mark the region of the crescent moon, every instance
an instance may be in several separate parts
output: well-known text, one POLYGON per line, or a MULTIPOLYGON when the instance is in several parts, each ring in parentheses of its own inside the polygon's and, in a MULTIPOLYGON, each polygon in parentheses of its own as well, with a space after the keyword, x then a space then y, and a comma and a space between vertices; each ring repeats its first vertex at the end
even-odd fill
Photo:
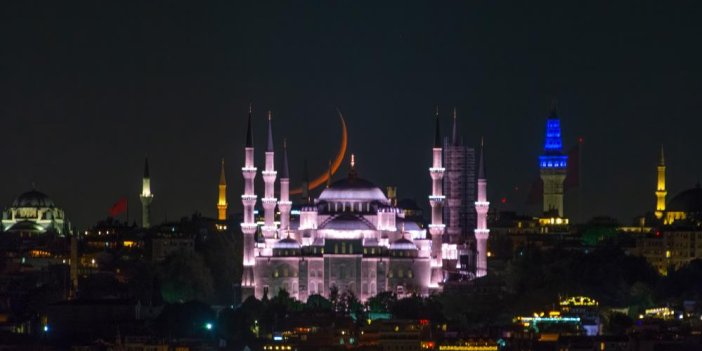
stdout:
MULTIPOLYGON (((348 137, 346 124, 342 114, 338 109, 337 111, 339 115, 342 128, 342 136, 341 141, 340 148, 334 160, 331 165, 331 175, 335 174, 341 165, 345 157, 347 146, 348 137)), ((329 172, 325 170, 325 172, 313 180, 309 183, 308 188, 310 190, 317 188, 321 185, 326 183, 329 178, 329 172)), ((290 193, 292 195, 302 194, 302 187, 300 186, 291 190, 290 193)))

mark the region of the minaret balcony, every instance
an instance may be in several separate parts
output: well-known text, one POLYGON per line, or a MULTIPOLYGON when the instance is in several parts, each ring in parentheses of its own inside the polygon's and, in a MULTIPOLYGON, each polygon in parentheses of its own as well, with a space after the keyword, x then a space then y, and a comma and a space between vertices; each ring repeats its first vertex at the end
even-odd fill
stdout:
POLYGON ((242 169, 242 173, 245 179, 248 180, 252 179, 256 176, 257 170, 257 168, 255 167, 243 167, 242 169))
POLYGON ((430 167, 429 169, 430 173, 439 173, 443 174, 445 172, 445 168, 443 167, 430 167))
POLYGON ((243 205, 246 206, 254 206, 256 202, 257 198, 257 196, 255 195, 241 195, 243 205))
POLYGON ((244 234, 253 234, 256 232, 257 228, 258 225, 255 223, 241 223, 241 227, 244 234))
POLYGON ((488 229, 475 229, 475 235, 476 239, 481 240, 486 240, 488 239, 490 230, 488 229))
POLYGON ((477 201, 476 200, 475 205, 476 212, 481 213, 487 213, 487 210, 488 212, 490 202, 484 201, 477 201))
POLYGON ((445 229, 445 225, 443 224, 429 224, 428 226, 430 234, 435 235, 441 235, 444 233, 445 229))
POLYGON ((277 203, 277 199, 275 198, 264 198, 266 197, 262 198, 262 202, 264 206, 269 205, 275 205, 277 203))
POLYGON ((433 207, 440 205, 442 205, 445 200, 445 196, 441 195, 430 195, 429 197, 430 205, 433 207))
POLYGON ((275 181, 277 175, 277 171, 272 170, 272 171, 267 170, 262 172, 262 175, 265 182, 271 182, 275 181))
POLYGON ((292 206, 292 202, 290 201, 279 201, 278 204, 278 206, 280 210, 280 212, 289 212, 292 206))

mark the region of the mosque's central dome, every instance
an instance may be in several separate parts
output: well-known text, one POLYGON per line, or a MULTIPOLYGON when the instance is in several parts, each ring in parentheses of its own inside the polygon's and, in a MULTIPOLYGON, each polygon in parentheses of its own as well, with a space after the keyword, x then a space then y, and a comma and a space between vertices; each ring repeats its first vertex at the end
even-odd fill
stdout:
POLYGON ((319 201, 336 202, 352 201, 357 202, 378 202, 385 205, 389 204, 389 201, 381 189, 371 182, 357 177, 350 177, 348 178, 337 181, 330 185, 330 187, 323 190, 319 197, 319 201))
POLYGON ((53 201, 45 194, 35 190, 31 190, 20 195, 13 201, 12 207, 16 208, 23 207, 48 208, 52 208, 56 206, 53 201))

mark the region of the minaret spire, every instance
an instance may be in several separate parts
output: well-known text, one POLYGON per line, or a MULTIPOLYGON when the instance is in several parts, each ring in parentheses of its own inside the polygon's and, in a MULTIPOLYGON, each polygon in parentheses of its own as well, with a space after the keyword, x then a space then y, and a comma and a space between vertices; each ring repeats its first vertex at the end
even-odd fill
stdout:
POLYGON ((262 202, 264 209, 264 225, 262 229, 263 234, 266 240, 266 249, 272 249, 273 242, 276 238, 277 227, 275 223, 275 209, 277 202, 275 195, 275 182, 277 175, 274 164, 275 158, 273 143, 272 126, 272 114, 269 109, 268 114, 267 147, 265 154, 265 169, 262 173, 264 184, 264 195, 262 202))
POLYGON ((332 164, 331 160, 328 160, 328 169, 327 182, 326 186, 328 189, 331 185, 332 181, 332 164))
POLYGON ((436 119, 435 144, 432 150, 433 161, 429 171, 432 182, 432 192, 429 197, 429 201, 431 206, 431 224, 429 224, 429 231, 432 237, 431 252, 431 267, 430 288, 435 289, 439 288, 439 284, 443 281, 443 242, 442 237, 446 228, 443 222, 443 205, 445 198, 443 194, 443 178, 445 170, 442 163, 443 151, 440 135, 439 124, 438 107, 437 106, 436 119))
POLYGON ((661 219, 666 209, 666 198, 667 194, 666 185, 666 169, 663 144, 660 148, 660 153, 659 162, 657 168, 657 186, 655 194, 657 199, 656 205, 655 216, 659 219, 661 219))
POLYGON ((246 147, 249 148, 253 148, 253 140, 252 119, 252 106, 253 105, 249 104, 249 110, 247 126, 246 143, 246 147))
POLYGON ((477 227, 475 231, 477 253, 476 272, 476 277, 481 277, 487 275, 487 241, 489 237, 489 230, 487 226, 487 213, 489 209, 489 203, 487 200, 486 187, 487 189, 487 181, 484 167, 484 144, 481 137, 481 144, 478 177, 478 189, 477 200, 475 203, 475 207, 477 215, 477 227))
POLYGON ((290 222, 290 212, 292 204, 289 198, 289 175, 287 151, 287 140, 283 139, 283 166, 280 181, 280 199, 278 202, 278 206, 280 213, 280 230, 284 232, 288 232, 288 236, 289 238, 290 222))
POLYGON ((289 166, 287 152, 287 140, 286 137, 283 141, 283 163, 281 175, 281 179, 286 178, 284 179, 289 179, 289 166))
POLYGON ((478 179, 486 179, 485 167, 484 162, 484 140, 481 136, 480 151, 479 167, 478 172, 478 179))
POLYGON ((437 106, 436 106, 435 119, 435 130, 434 147, 437 148, 441 148, 442 146, 440 134, 439 110, 438 104, 437 106))
POLYGON ((146 229, 150 227, 151 221, 151 204, 154 196, 150 188, 150 178, 149 171, 148 158, 145 158, 144 165, 144 172, 142 182, 142 193, 140 194, 140 198, 142 205, 142 227, 146 229))
POLYGON ((452 137, 451 142, 452 140, 452 145, 457 146, 459 143, 458 133, 457 126, 457 112, 455 107, 454 106, 452 115, 453 119, 452 130, 452 137))
POLYGON ((222 157, 221 163, 220 178, 218 187, 219 189, 217 208, 218 210, 218 220, 223 221, 227 219, 227 209, 228 205, 226 197, 226 186, 225 167, 224 160, 222 157))
POLYGON ((241 197, 244 208, 243 213, 243 221, 241 225, 244 238, 243 241, 243 271, 241 283, 242 287, 242 300, 249 296, 254 295, 256 286, 254 274, 255 258, 255 245, 254 236, 258 227, 255 221, 254 214, 254 210, 257 200, 254 187, 257 170, 254 163, 254 152, 252 126, 252 108, 250 103, 249 107, 248 122, 245 151, 245 163, 242 168, 242 172, 244 180, 244 193, 241 197))
POLYGON ((272 121, 271 123, 272 117, 272 113, 269 109, 268 114, 268 120, 267 141, 267 145, 266 152, 273 152, 274 150, 274 146, 272 132, 272 121))

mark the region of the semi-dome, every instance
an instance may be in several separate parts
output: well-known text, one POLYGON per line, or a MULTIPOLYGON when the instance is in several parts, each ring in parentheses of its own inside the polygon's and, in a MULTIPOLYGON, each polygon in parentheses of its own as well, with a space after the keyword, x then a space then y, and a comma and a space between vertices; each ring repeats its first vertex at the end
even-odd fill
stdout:
POLYGON ((383 204, 389 204, 389 201, 381 189, 371 182, 357 177, 348 177, 350 178, 340 180, 333 183, 320 194, 319 199, 321 201, 336 202, 351 201, 370 202, 377 201, 383 204))
POLYGON ((676 195, 668 204, 667 209, 670 212, 700 213, 702 213, 702 189, 698 183, 697 186, 694 188, 686 190, 676 195))
POLYGON ((19 207, 35 207, 39 208, 44 207, 55 207, 54 202, 45 194, 35 190, 31 190, 20 195, 13 201, 12 207, 18 208, 19 207))
POLYGON ((410 240, 407 239, 403 237, 391 243, 389 249, 392 250, 418 250, 416 245, 410 240))

